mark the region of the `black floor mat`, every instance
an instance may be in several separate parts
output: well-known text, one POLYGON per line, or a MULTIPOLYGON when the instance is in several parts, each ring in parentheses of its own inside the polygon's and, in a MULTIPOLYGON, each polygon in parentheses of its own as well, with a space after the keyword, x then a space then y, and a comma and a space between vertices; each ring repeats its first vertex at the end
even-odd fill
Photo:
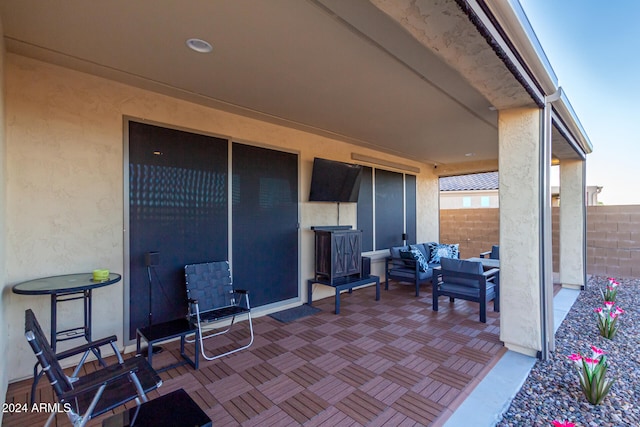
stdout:
POLYGON ((318 308, 314 307, 304 304, 303 305, 271 314, 269 316, 281 322, 287 323, 316 313, 322 310, 318 308))

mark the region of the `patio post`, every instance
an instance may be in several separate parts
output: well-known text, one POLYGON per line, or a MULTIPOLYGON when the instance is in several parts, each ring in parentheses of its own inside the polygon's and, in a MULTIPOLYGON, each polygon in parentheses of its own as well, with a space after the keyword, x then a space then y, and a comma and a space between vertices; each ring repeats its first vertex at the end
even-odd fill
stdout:
POLYGON ((532 356, 540 356, 543 351, 544 326, 550 319, 543 319, 544 313, 549 313, 542 301, 542 286, 547 286, 547 269, 553 268, 545 260, 552 249, 550 239, 546 238, 550 233, 551 222, 543 219, 543 197, 551 192, 542 190, 550 185, 543 163, 547 157, 543 145, 544 138, 542 109, 533 107, 500 110, 498 124, 500 185, 499 193, 500 203, 500 221, 501 307, 500 338, 508 349, 532 356))
POLYGON ((560 188, 559 265, 560 281, 563 287, 578 289, 583 288, 585 284, 586 268, 586 225, 585 160, 562 160, 560 164, 560 188))

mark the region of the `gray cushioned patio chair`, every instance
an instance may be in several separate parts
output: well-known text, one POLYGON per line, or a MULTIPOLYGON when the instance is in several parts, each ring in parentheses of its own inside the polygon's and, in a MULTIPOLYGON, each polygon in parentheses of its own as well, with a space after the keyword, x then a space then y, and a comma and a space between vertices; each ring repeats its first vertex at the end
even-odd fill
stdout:
POLYGON ((439 281, 434 281, 433 292, 433 310, 438 312, 438 298, 441 296, 449 296, 452 303, 456 297, 457 298, 480 303, 480 321, 486 324, 486 307, 488 302, 494 300, 494 311, 499 313, 499 284, 494 281, 500 269, 491 269, 484 272, 481 262, 478 262, 447 258, 441 258, 441 269, 439 272, 439 281))
MULTIPOLYGON (((212 360, 246 349, 252 345, 254 337, 248 291, 233 288, 231 272, 227 261, 211 262, 185 265, 185 275, 189 308, 189 319, 197 328, 196 337, 200 342, 201 355, 207 360, 212 360), (207 355, 203 340, 224 334, 230 331, 234 325, 237 316, 247 315, 250 337, 248 343, 228 350, 218 354, 207 355), (230 322, 225 330, 220 330, 219 326, 226 325, 219 322, 226 320, 230 322)), ((195 357, 200 357, 196 353, 195 357)))
POLYGON ((480 253, 480 257, 485 259, 488 254, 489 258, 498 260, 499 258, 499 246, 497 245, 493 245, 491 251, 488 251, 480 253))

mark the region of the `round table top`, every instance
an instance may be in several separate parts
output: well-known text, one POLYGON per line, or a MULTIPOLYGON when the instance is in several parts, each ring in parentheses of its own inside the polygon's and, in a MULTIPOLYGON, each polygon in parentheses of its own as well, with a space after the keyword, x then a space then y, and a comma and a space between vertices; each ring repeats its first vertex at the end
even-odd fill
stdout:
POLYGON ((121 275, 116 273, 110 273, 108 279, 101 281, 97 281, 93 280, 93 272, 79 273, 41 278, 27 281, 14 285, 12 289, 14 293, 18 294, 31 295, 56 294, 63 293, 82 292, 82 291, 101 287, 116 283, 121 280, 121 275))

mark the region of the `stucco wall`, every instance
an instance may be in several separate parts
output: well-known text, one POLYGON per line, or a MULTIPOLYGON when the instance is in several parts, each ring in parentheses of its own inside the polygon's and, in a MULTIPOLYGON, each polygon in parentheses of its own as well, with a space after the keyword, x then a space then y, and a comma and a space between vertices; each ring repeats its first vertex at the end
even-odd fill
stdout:
POLYGON ((501 288, 501 315, 500 338, 508 349, 534 356, 541 348, 540 289, 540 256, 538 249, 541 242, 540 235, 539 184, 541 177, 539 166, 539 155, 541 120, 540 110, 533 108, 523 108, 510 110, 500 110, 498 123, 500 187, 500 236, 501 278, 501 282, 510 284, 501 288))
POLYGON ((497 208, 499 207, 499 195, 498 190, 488 190, 486 191, 478 190, 472 191, 442 191, 440 194, 440 209, 465 209, 470 208, 474 209, 497 208), (468 204, 465 207, 465 198, 468 204))
MULTIPOLYGON (((6 201, 5 184, 6 186, 6 159, 4 97, 4 73, 5 63, 4 40, 0 37, 0 207, 0 246, 0 281, 3 285, 0 294, 0 348, 5 350, 0 352, 0 396, 5 396, 9 377, 7 368, 8 364, 8 358, 6 349, 10 348, 7 339, 8 334, 7 323, 6 296, 10 291, 6 285, 6 256, 5 245, 7 230, 5 225, 6 201)), ((0 34, 3 34, 2 21, 0 16, 0 34)), ((0 412, 0 425, 2 422, 3 414, 0 412)))
MULTIPOLYGON (((437 179, 428 166, 312 134, 205 107, 15 55, 6 56, 7 170, 7 269, 6 286, 37 277, 106 268, 121 273, 124 267, 123 172, 123 115, 150 121, 299 153, 300 165, 301 283, 313 274, 313 234, 309 228, 313 225, 331 225, 336 223, 338 213, 334 204, 306 203, 310 182, 312 161, 315 156, 350 161, 352 151, 419 167, 422 171, 418 178, 418 238, 423 241, 438 238, 438 194, 437 179)), ((30 375, 34 358, 23 337, 24 310, 29 306, 35 310, 45 330, 49 328, 49 299, 45 297, 22 296, 9 293, 3 306, 7 309, 8 347, 13 349, 8 360, 10 381, 30 375)), ((94 291, 94 337, 116 334, 122 346, 124 314, 123 299, 124 283, 120 283, 94 291)), ((80 322, 79 306, 61 306, 60 323, 80 322)), ((341 206, 341 224, 356 224, 356 208, 345 204, 341 206)), ((383 267, 378 263, 371 267, 378 273, 383 267)))

